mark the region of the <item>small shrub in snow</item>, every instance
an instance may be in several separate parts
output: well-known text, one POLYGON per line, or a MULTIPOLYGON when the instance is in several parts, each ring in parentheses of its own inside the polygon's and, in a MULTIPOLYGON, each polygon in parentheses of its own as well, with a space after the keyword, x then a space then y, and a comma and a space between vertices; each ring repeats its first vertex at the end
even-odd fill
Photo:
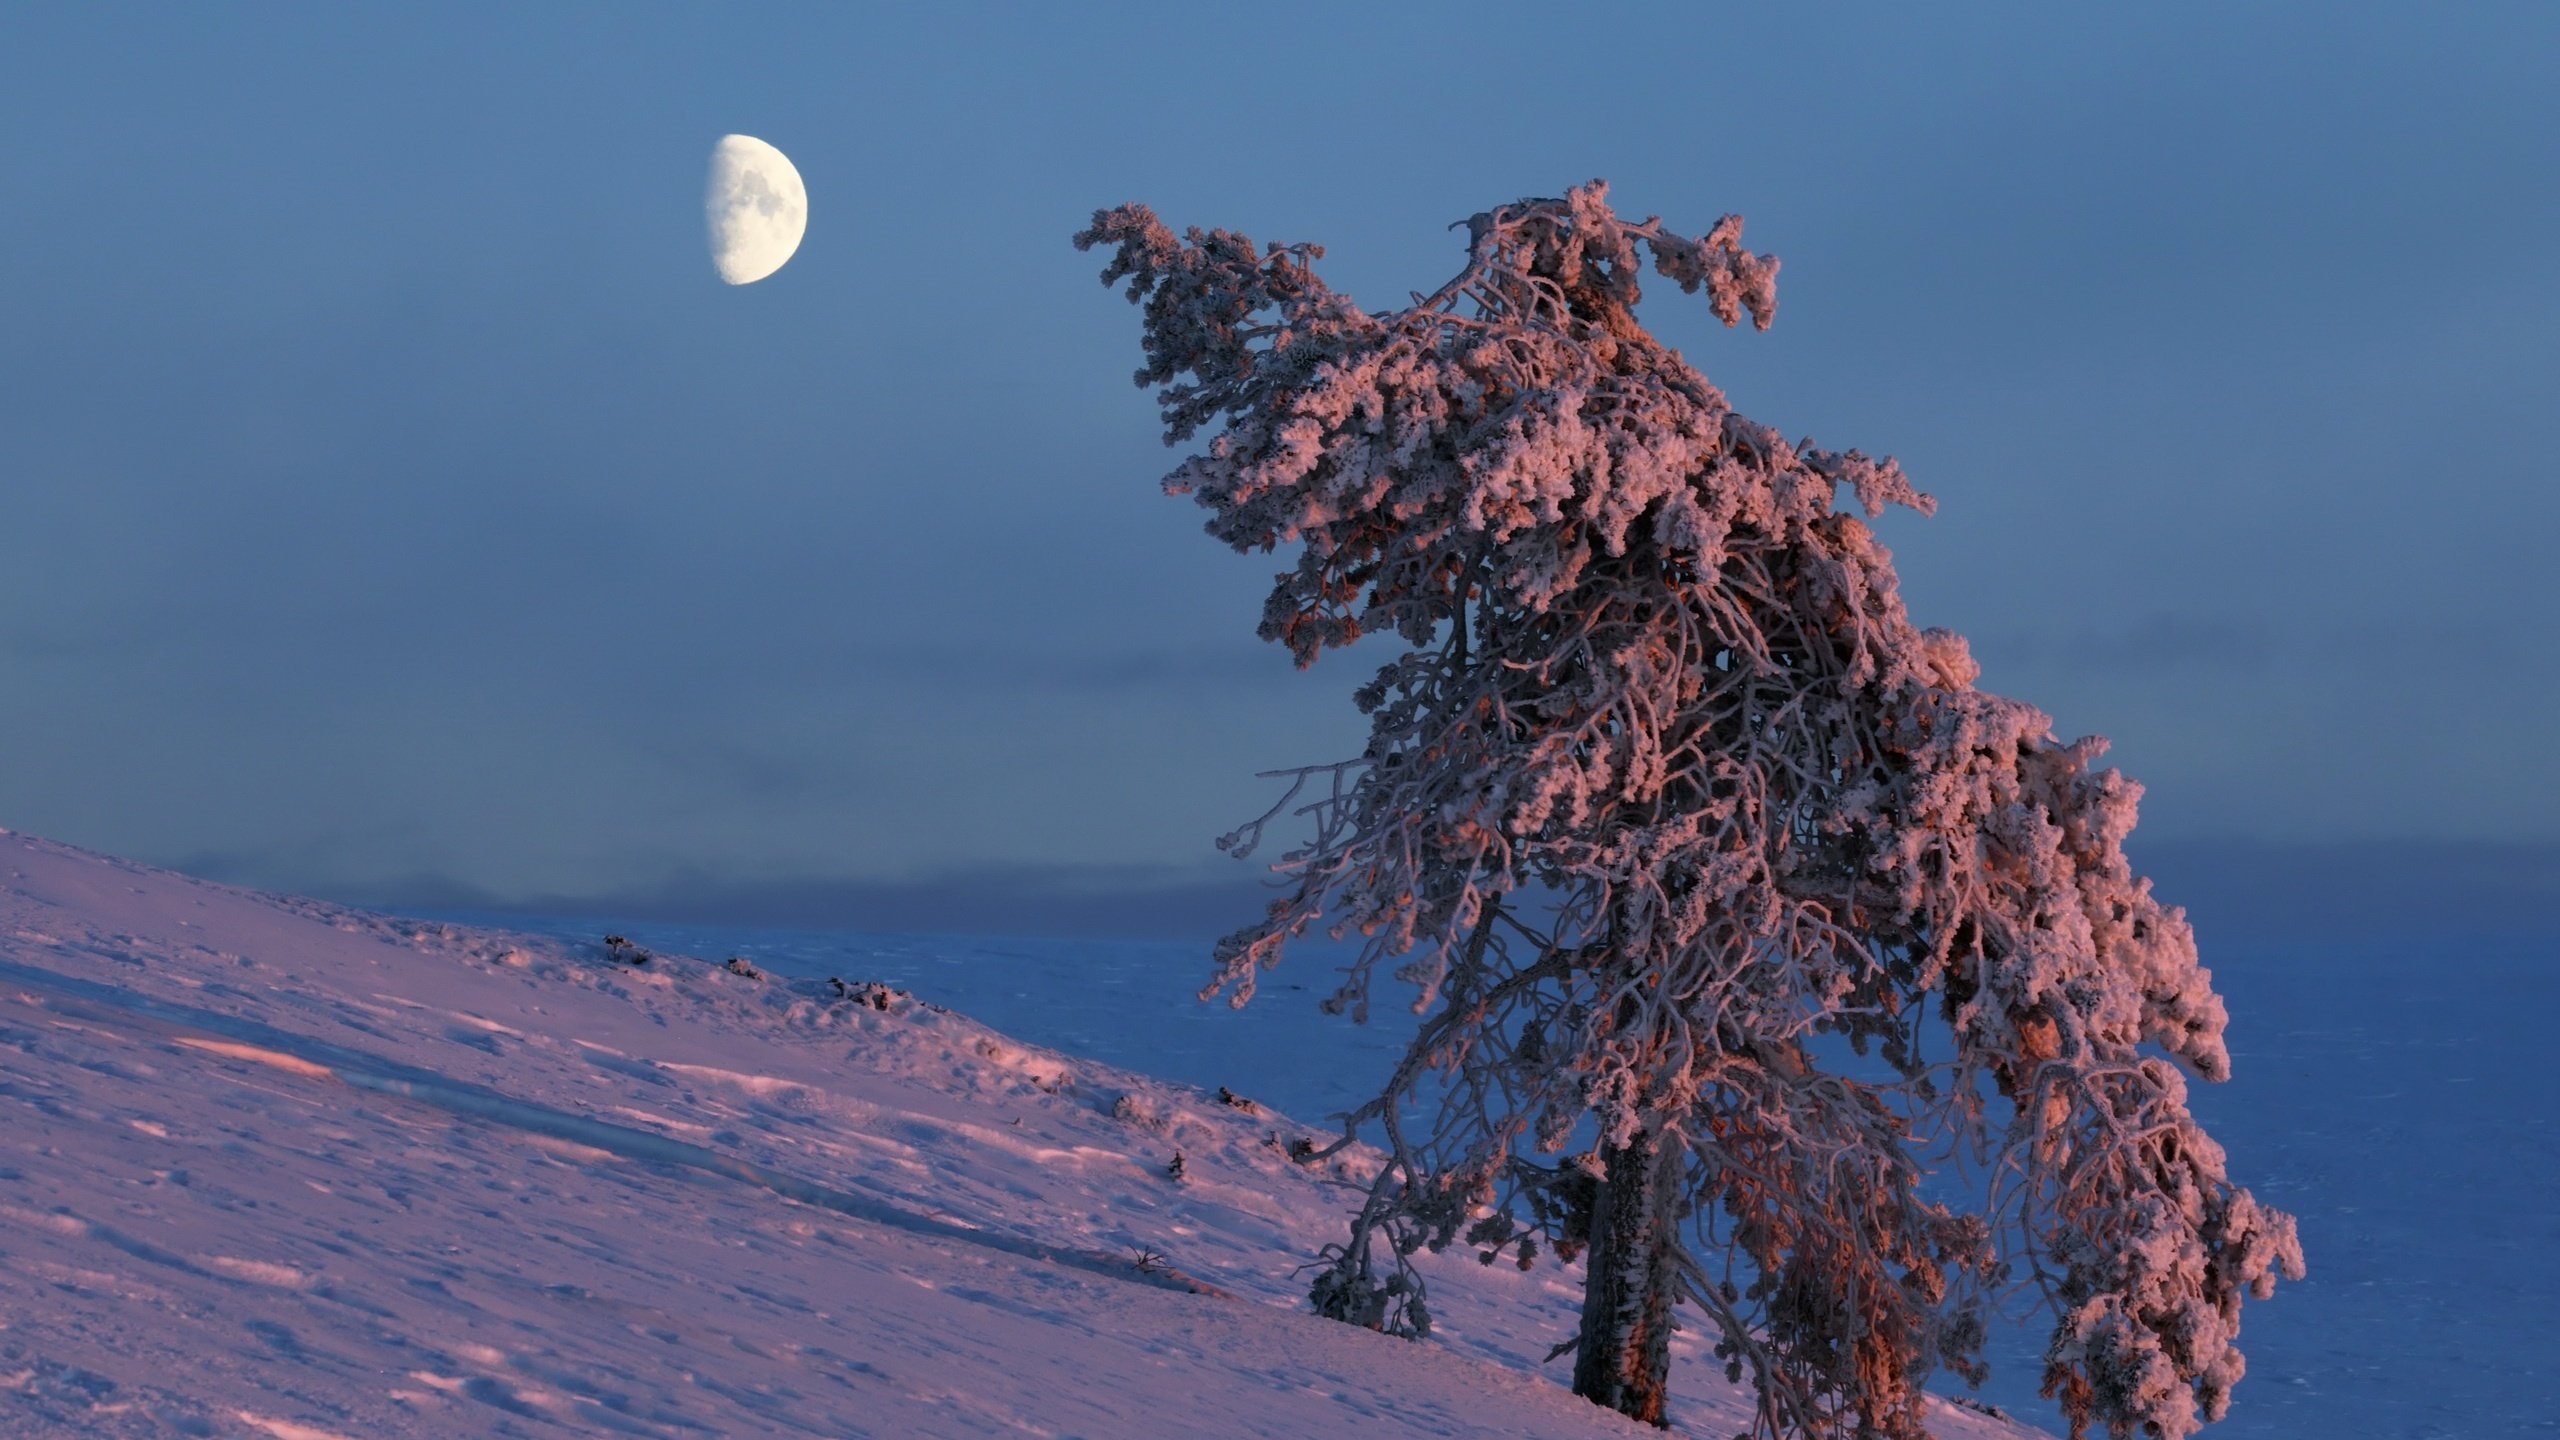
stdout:
POLYGON ((849 984, 838 977, 829 977, 828 986, 833 998, 887 1013, 901 1013, 913 1005, 913 997, 909 992, 877 982, 858 982, 849 984))
POLYGON ((1986 1305, 2015 1278, 2049 1300, 2054 1323, 2043 1379, 2073 1422, 2178 1439, 2228 1406, 2241 1302, 2302 1271, 2292 1220, 2241 1190, 2187 1110, 2184 1074, 2225 1078, 2224 1016, 2181 911, 2160 904, 2123 855, 2140 791, 2030 706, 1981 691, 1963 639, 1912 624, 1866 514, 1933 507, 1893 463, 1788 438, 1749 419, 1635 317, 1645 263, 1732 323, 1774 315, 1776 260, 1744 250, 1736 216, 1695 239, 1614 214, 1599 184, 1474 215, 1460 274, 1403 309, 1365 312, 1315 275, 1320 249, 1168 227, 1139 205, 1099 213, 1076 243, 1111 254, 1102 276, 1145 307, 1143 385, 1158 386, 1168 444, 1219 431, 1164 482, 1210 510, 1209 533, 1240 551, 1291 550, 1260 624, 1301 663, 1381 632, 1406 647, 1356 692, 1371 735, 1360 756, 1289 771, 1283 800, 1221 843, 1241 856, 1284 811, 1313 829, 1276 867, 1290 884, 1263 919, 1223 941, 1215 983, 1238 1003, 1309 927, 1366 942, 1331 1004, 1364 1016, 1381 966, 1414 988, 1424 1023, 1401 1065, 1345 1129, 1382 1131, 1387 1161, 1312 1290, 1322 1312, 1407 1335, 1429 1328, 1413 1252, 1455 1243, 1589 1255, 1574 1388, 1633 1416, 1660 1421, 1674 1303, 1693 1305, 1756 1385, 1762 1434, 1917 1438, 1931 1370, 1979 1376, 1986 1305), (1993 1191, 1974 1208, 1923 1183, 1954 1154, 1979 1158, 1993 1191))
POLYGON ((1389 1275, 1375 1285, 1339 1266, 1326 1266, 1319 1273, 1311 1286, 1311 1304, 1321 1314, 1370 1329, 1387 1330, 1390 1315, 1396 1316, 1402 1332, 1419 1339, 1430 1334, 1432 1319, 1418 1278, 1409 1269, 1389 1275))

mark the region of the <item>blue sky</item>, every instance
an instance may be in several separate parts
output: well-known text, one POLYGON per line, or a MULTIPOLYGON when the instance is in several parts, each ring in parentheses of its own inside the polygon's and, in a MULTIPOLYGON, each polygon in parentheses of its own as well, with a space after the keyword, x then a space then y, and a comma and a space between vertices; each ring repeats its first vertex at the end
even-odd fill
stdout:
POLYGON ((2523 4, 2440 7, 1772 7, 636 7, 11 6, 0 26, 0 461, 0 825, 266 885, 388 900, 689 905, 959 925, 988 885, 1072 893, 1097 916, 1219 875, 1209 839, 1265 802, 1254 771, 1355 750, 1354 664, 1301 673, 1251 635, 1271 561, 1224 554, 1153 483, 1171 461, 1135 388, 1136 320, 1066 240, 1096 206, 1143 199, 1173 220, 1327 245, 1329 279, 1382 307, 1455 268, 1453 222, 1495 202, 1606 175, 1622 208, 1695 230, 1734 210, 1785 266, 1775 329, 1729 333, 1668 291, 1646 314, 1757 419, 1901 459, 1942 510, 1888 523, 1914 616, 1973 636, 1988 686, 2040 703, 2151 787, 2144 836, 2169 855, 2360 845, 2370 854, 2560 858, 2559 637, 2547 586, 2556 501, 2560 10, 2523 4), (778 144, 807 178, 812 222, 800 256, 759 286, 720 286, 703 251, 699 193, 711 143, 732 130, 778 144))

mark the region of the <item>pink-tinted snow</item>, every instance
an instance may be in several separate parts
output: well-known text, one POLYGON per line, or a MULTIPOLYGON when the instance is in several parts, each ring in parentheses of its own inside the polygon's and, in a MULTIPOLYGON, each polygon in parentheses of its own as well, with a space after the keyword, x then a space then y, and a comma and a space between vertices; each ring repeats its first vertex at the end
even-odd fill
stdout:
MULTIPOLYGON (((1340 1229, 1347 1184, 1292 1163, 1275 1144, 1309 1132, 1282 1116, 1014 1042, 958 1015, 901 1002, 888 1009, 675 956, 633 968, 555 941, 410 922, 238 891, 0 831, 0 1435, 350 1437, 576 1434, 910 1436, 1631 1436, 1654 1433, 1571 1397, 1541 1356, 1570 1329, 1577 1274, 1483 1269, 1455 1254, 1432 1265, 1442 1332, 1417 1345, 1313 1318, 1295 1267, 1340 1229)), ((1677 1366, 1676 1428, 1721 1438, 1743 1427, 1739 1399, 1692 1351, 1677 1366)), ((2029 1432, 1945 1406, 1932 1424, 1948 1440, 2029 1432)))

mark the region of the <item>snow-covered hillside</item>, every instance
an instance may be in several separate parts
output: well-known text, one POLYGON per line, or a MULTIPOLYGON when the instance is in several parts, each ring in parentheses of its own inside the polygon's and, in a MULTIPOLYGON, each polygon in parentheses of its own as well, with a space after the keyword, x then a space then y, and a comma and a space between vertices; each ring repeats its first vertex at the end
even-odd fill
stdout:
MULTIPOLYGON (((1275 1112, 1044 1051, 901 996, 739 973, 682 956, 619 964, 598 949, 265 897, 0 831, 0 1434, 348 1437, 610 1434, 653 1436, 1630 1436, 1654 1433, 1572 1398, 1541 1356, 1570 1330, 1575 1274, 1484 1269, 1455 1254, 1435 1266, 1436 1338, 1411 1345, 1308 1316, 1297 1266, 1341 1229, 1342 1179, 1292 1163, 1284 1147, 1310 1130, 1275 1112)), ((1722 1438, 1746 1412, 1708 1365, 1678 1364, 1677 1429, 1722 1438)), ((1935 1421, 1948 1440, 2030 1433, 1950 1406, 1935 1421)))

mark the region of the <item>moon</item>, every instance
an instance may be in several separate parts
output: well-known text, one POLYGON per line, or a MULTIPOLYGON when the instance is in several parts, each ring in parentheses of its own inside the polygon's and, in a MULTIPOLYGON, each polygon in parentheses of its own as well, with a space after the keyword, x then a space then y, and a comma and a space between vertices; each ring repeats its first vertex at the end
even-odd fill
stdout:
POLYGON ((705 200, 709 247, 720 278, 731 286, 742 286, 769 277, 791 259, 805 234, 807 215, 806 193, 800 174, 784 154, 766 141, 743 134, 724 135, 713 149, 705 200))

